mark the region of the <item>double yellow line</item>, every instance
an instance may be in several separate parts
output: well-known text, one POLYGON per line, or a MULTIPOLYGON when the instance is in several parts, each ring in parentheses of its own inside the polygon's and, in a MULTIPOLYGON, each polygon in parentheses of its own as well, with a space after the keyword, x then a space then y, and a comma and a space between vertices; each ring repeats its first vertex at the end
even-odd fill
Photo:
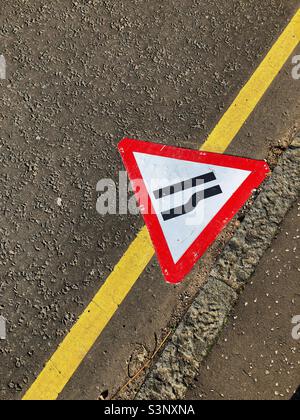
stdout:
MULTIPOLYGON (((43 370, 24 396, 23 400, 54 400, 58 397, 117 310, 154 255, 154 249, 145 226, 139 233, 103 285, 46 365, 43 370)), ((255 108, 297 46, 300 40, 300 10, 299 10, 258 68, 239 94, 233 103, 217 125, 201 149, 205 151, 224 153, 255 108)))

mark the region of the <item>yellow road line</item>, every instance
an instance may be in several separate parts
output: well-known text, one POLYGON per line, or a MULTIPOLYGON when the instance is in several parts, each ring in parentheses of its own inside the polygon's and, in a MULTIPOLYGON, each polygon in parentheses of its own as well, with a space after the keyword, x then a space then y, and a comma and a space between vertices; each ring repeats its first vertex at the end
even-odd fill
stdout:
POLYGON ((24 397, 23 400, 51 400, 56 399, 76 370, 112 317, 153 256, 154 250, 147 229, 143 228, 138 235, 106 281, 92 301, 85 310, 37 379, 24 397))
MULTIPOLYGON (((23 400, 54 400, 58 397, 117 310, 154 255, 154 250, 146 226, 139 233, 104 284, 70 331, 62 343, 53 355, 41 373, 25 395, 23 400)), ((246 121, 300 41, 300 9, 277 41, 259 67, 215 128, 201 149, 207 151, 223 153, 228 147, 238 132, 246 121)))
POLYGON ((204 146, 203 149, 207 151, 214 151, 218 153, 223 153, 228 147, 266 92, 286 62, 297 46, 300 40, 300 12, 299 10, 286 29, 277 41, 264 60, 244 87, 228 110, 212 132, 204 146))

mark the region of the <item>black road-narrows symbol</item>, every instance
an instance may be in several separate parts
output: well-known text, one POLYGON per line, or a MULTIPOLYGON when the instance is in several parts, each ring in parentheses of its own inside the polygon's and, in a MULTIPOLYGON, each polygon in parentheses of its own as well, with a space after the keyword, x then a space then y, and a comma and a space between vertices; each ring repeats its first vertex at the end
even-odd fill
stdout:
MULTIPOLYGON (((181 216, 185 215, 194 211, 200 202, 206 199, 222 194, 223 191, 219 185, 194 193, 187 203, 183 205, 169 210, 162 213, 163 220, 168 221, 181 216)), ((179 192, 194 188, 201 185, 217 180, 216 176, 213 172, 209 172, 209 173, 195 177, 185 181, 180 182, 164 188, 159 189, 154 191, 154 195, 157 200, 161 199, 167 196, 173 195, 179 192)))

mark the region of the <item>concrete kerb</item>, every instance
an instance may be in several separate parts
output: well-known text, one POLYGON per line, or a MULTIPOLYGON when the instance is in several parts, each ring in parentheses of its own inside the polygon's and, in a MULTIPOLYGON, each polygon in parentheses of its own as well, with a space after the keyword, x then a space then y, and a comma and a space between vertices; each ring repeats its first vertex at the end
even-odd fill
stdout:
POLYGON ((150 372, 135 398, 139 400, 168 400, 183 399, 187 389, 197 373, 198 369, 222 331, 243 287, 251 277, 265 252, 271 244, 278 231, 280 225, 286 214, 298 197, 300 188, 300 132, 294 139, 289 148, 285 151, 271 176, 266 182, 261 191, 237 232, 225 248, 211 273, 207 283, 201 290, 174 334, 150 372))

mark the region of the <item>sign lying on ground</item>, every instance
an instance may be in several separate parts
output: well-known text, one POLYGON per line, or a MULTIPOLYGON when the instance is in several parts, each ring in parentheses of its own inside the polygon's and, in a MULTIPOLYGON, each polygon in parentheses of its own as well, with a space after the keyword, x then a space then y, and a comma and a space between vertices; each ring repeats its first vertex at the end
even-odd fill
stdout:
POLYGON ((130 178, 141 211, 153 242, 166 281, 172 283, 178 283, 186 276, 223 229, 232 219, 266 177, 270 170, 266 162, 212 153, 183 149, 129 139, 124 139, 119 145, 119 149, 130 178))

